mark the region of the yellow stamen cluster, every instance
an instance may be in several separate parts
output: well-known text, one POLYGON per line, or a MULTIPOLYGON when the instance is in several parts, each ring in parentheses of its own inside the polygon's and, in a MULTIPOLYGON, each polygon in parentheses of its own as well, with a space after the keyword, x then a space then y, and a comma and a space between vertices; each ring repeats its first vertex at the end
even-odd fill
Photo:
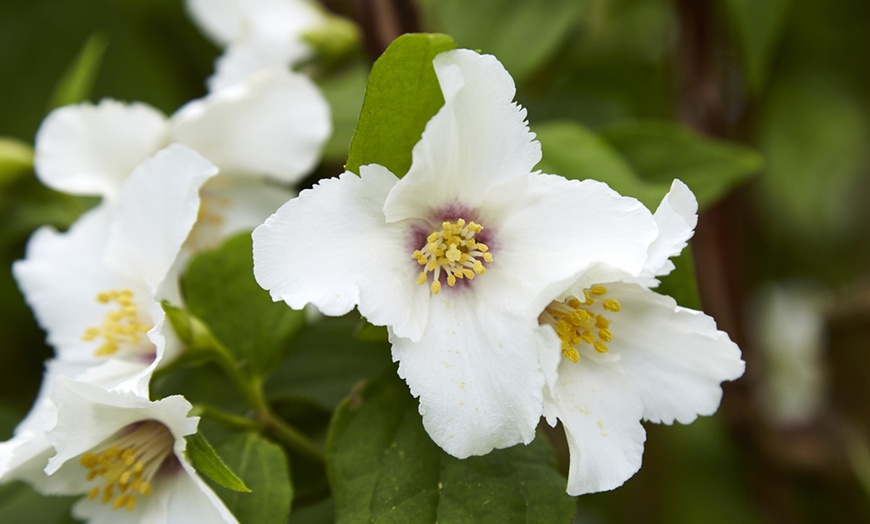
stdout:
POLYGON ((138 496, 148 496, 152 489, 152 479, 166 459, 173 451, 174 438, 169 430, 160 422, 149 420, 138 425, 130 431, 122 434, 107 445, 96 451, 87 452, 81 456, 80 462, 88 471, 86 478, 89 482, 101 477, 104 485, 92 487, 87 496, 92 500, 99 498, 102 504, 111 504, 113 509, 124 509, 131 511, 135 509, 138 496))
POLYGON ((95 352, 95 356, 110 356, 118 352, 122 345, 137 345, 143 341, 143 336, 151 327, 140 320, 138 309, 133 298, 133 292, 128 289, 98 293, 96 300, 102 304, 117 304, 117 308, 106 313, 102 325, 87 328, 82 336, 82 341, 89 342, 100 338, 104 341, 95 352))
POLYGON ((611 321, 603 315, 604 311, 615 313, 620 311, 621 305, 616 299, 603 299, 607 291, 605 287, 600 285, 596 285, 584 291, 583 301, 571 295, 562 301, 554 301, 549 304, 539 318, 539 323, 552 325, 561 341, 561 350, 564 357, 574 363, 578 362, 580 357, 578 348, 583 344, 590 344, 597 353, 606 353, 609 349, 607 345, 612 339, 612 334, 609 329, 611 321))
POLYGON ((424 247, 414 252, 412 256, 424 269, 419 275, 418 284, 424 284, 428 279, 428 272, 434 273, 430 291, 437 295, 441 289, 440 275, 443 270, 446 274, 446 282, 451 287, 455 286, 457 280, 465 278, 471 280, 477 275, 485 274, 486 270, 483 262, 490 263, 494 259, 488 250, 488 246, 475 240, 475 235, 484 230, 481 225, 460 218, 454 221, 443 221, 441 230, 433 232, 428 236, 424 247))

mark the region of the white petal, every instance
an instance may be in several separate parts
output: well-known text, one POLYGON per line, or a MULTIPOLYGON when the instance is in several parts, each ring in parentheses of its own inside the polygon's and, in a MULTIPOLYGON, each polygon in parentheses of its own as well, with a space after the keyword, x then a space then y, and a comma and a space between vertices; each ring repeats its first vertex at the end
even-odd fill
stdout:
POLYGON ((219 45, 226 45, 232 42, 247 38, 258 38, 269 41, 276 45, 298 39, 303 32, 316 26, 323 19, 323 15, 310 1, 298 0, 187 0, 186 4, 189 14, 205 33, 219 45))
POLYGON ((170 494, 167 507, 167 522, 175 522, 195 524, 209 524, 218 522, 235 523, 237 520, 216 494, 204 482, 186 460, 182 460, 181 464, 185 472, 175 476, 172 483, 167 485, 166 489, 170 494))
POLYGON ((644 404, 643 419, 670 424, 675 420, 690 424, 698 415, 711 415, 718 408, 722 394, 720 383, 740 377, 745 369, 739 349, 724 332, 718 331, 712 318, 700 312, 679 307, 674 300, 634 284, 607 284, 608 296, 620 301, 621 311, 610 316, 613 340, 609 347, 620 356, 623 368, 638 390, 644 404))
POLYGON ((195 152, 183 146, 175 144, 162 150, 136 168, 123 187, 120 204, 111 229, 105 256, 106 263, 120 273, 141 278, 156 290, 173 264, 184 241, 190 232, 199 212, 199 189, 206 180, 217 172, 216 168, 195 152))
POLYGON ((185 5, 190 16, 203 32, 218 45, 226 45, 235 39, 240 37, 245 17, 244 0, 186 0, 185 5))
MULTIPOLYGON (((73 458, 77 457, 101 443, 129 424, 145 420, 155 420, 164 424, 177 440, 196 431, 198 417, 186 417, 191 408, 190 403, 180 396, 171 396, 154 402, 130 392, 107 391, 103 388, 86 383, 74 381, 60 376, 50 397, 59 410, 57 424, 46 436, 57 452, 46 468, 46 473, 52 475, 73 458)), ((69 486, 69 493, 82 492, 85 482, 80 482, 78 486, 69 486)))
POLYGON ((166 137, 167 125, 165 117, 157 110, 141 103, 125 104, 111 100, 104 100, 96 105, 86 104, 62 107, 49 114, 40 127, 36 136, 35 171, 43 183, 57 190, 75 194, 99 195, 114 199, 118 194, 122 184, 134 167, 161 147, 166 137))
POLYGON ((617 362, 596 361, 582 358, 575 364, 563 359, 555 398, 545 398, 545 409, 549 422, 556 416, 561 421, 565 429, 570 452, 570 465, 567 493, 575 495, 611 490, 621 485, 641 467, 645 431, 640 423, 643 408, 637 392, 620 368, 617 362))
POLYGON ((493 188, 480 210, 479 222, 491 236, 493 242, 487 243, 494 260, 487 267, 487 272, 474 280, 474 292, 488 301, 536 318, 546 305, 569 286, 583 272, 595 266, 606 266, 619 275, 624 273, 637 274, 646 262, 648 248, 656 235, 656 227, 648 210, 637 200, 621 196, 602 183, 590 180, 570 181, 558 176, 527 174, 493 188))
POLYGON ((242 85, 210 95, 206 98, 189 103, 173 116, 173 140, 193 148, 221 169, 222 174, 270 176, 290 182, 297 181, 314 167, 320 156, 320 152, 331 131, 331 118, 328 104, 316 85, 304 75, 274 68, 255 75, 242 85))
POLYGON ((245 177, 231 177, 218 175, 207 182, 200 191, 201 205, 198 219, 185 243, 185 249, 191 252, 195 252, 218 247, 223 240, 238 233, 252 230, 261 224, 283 204, 297 195, 283 187, 267 180, 245 177))
POLYGON ((244 82, 251 76, 262 71, 276 68, 287 70, 290 65, 301 61, 309 56, 312 51, 309 45, 301 40, 281 46, 273 46, 259 41, 255 42, 245 40, 234 42, 225 49, 223 54, 215 60, 215 73, 207 79, 208 91, 212 93, 232 88, 244 82))
POLYGON ((141 280, 126 278, 106 268, 101 259, 108 234, 110 215, 109 208, 101 206, 81 216, 66 233, 59 233, 45 226, 34 233, 28 243, 25 259, 14 264, 13 273, 39 323, 47 333, 47 339, 62 360, 92 361, 98 343, 82 341, 82 335, 87 328, 101 323, 106 313, 106 306, 96 301, 97 293, 121 289, 130 289, 141 299, 147 296, 148 292, 141 280))
POLYGON ((675 268, 669 258, 680 254, 693 234, 698 220, 697 214, 698 208, 697 200, 689 188, 679 180, 675 179, 668 194, 664 198, 656 211, 654 217, 659 229, 659 236, 650 247, 649 258, 643 274, 648 277, 666 275, 675 268))
POLYGON ((413 395, 420 398, 419 409, 427 432, 442 449, 459 458, 485 454, 495 449, 532 441, 542 410, 542 391, 544 380, 535 346, 553 341, 535 322, 490 309, 477 307, 477 303, 444 291, 432 300, 428 327, 419 343, 391 335, 393 359, 399 362, 399 375, 407 381, 413 395))
POLYGON ((360 177, 348 172, 339 177, 322 181, 282 207, 253 233, 254 273, 258 283, 270 292, 273 300, 282 300, 296 310, 311 302, 326 315, 343 315, 358 305, 361 313, 374 325, 391 325, 397 335, 419 339, 425 324, 429 295, 428 286, 416 284, 418 269, 411 256, 414 249, 410 242, 408 228, 403 224, 385 224, 381 210, 384 199, 397 179, 382 166, 363 166, 360 177))
POLYGON ((467 50, 455 50, 439 54, 433 62, 446 103, 427 124, 421 139, 414 147, 412 167, 390 195, 384 209, 388 222, 419 216, 430 208, 457 203, 474 208, 479 204, 493 185, 519 175, 528 174, 541 158, 541 148, 526 124, 526 111, 514 102, 515 84, 504 68, 494 57, 467 50))

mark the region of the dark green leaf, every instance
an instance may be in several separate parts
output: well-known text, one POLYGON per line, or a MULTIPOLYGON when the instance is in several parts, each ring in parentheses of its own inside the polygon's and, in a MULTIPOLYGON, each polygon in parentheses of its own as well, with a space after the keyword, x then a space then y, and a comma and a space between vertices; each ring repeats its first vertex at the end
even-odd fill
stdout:
POLYGON ((354 386, 361 381, 379 376, 390 366, 390 349, 386 340, 370 340, 352 336, 360 322, 358 315, 351 314, 341 318, 323 318, 302 330, 292 343, 291 350, 266 385, 267 396, 273 401, 285 398, 300 397, 310 399, 331 412, 346 397, 354 386))
POLYGON ((218 249, 199 254, 191 262, 182 280, 182 287, 188 310, 205 323, 211 332, 253 376, 263 376, 276 365, 283 355, 289 338, 304 325, 304 312, 292 310, 282 303, 273 302, 268 293, 257 284, 253 275, 252 242, 249 234, 245 233, 231 239, 218 249))
POLYGON ((686 248, 680 255, 671 259, 676 268, 669 274, 660 278, 661 284, 655 291, 662 294, 670 296, 676 300, 679 305, 685 307, 697 310, 701 309, 700 297, 698 292, 694 261, 691 249, 686 248))
POLYGON ((186 453, 194 468, 200 473, 210 478, 223 487, 236 491, 247 493, 251 491, 245 484, 222 460, 208 441, 199 432, 187 437, 186 453))
POLYGON ((237 472, 239 476, 250 489, 251 493, 221 492, 221 498, 242 524, 255 524, 286 523, 290 512, 290 507, 293 497, 293 489, 290 482, 288 460, 281 447, 255 434, 250 433, 233 437, 219 447, 219 452, 231 469, 237 472))
POLYGON ((435 0, 426 3, 430 17, 455 39, 459 46, 495 55, 518 82, 523 81, 554 53, 583 13, 586 3, 573 0, 527 0, 507 3, 502 0, 435 0))
POLYGON ((327 468, 334 495, 337 522, 570 522, 574 512, 574 501, 565 494, 566 480, 555 470, 553 452, 544 437, 537 438, 532 444, 495 451, 485 456, 460 460, 446 454, 432 442, 422 425, 415 400, 410 395, 407 387, 392 371, 343 402, 334 415, 326 445, 327 468))
POLYGON ((763 166, 762 157, 756 152, 744 146, 715 140, 699 135, 684 127, 672 123, 652 121, 635 121, 608 127, 601 136, 612 146, 644 181, 669 187, 673 179, 680 179, 693 190, 702 209, 716 202, 736 186, 758 172, 763 166))
POLYGON ((390 45, 375 63, 370 74, 358 125, 351 144, 346 169, 359 174, 359 166, 375 163, 384 166, 397 176, 404 176, 411 164, 411 152, 414 145, 419 141, 426 123, 444 103, 443 97, 431 62, 438 53, 455 48, 455 44, 449 36, 440 34, 407 34, 399 37, 390 45))
POLYGON ((41 524, 71 524, 78 521, 71 516, 71 507, 82 497, 74 496, 61 497, 40 495, 24 482, 14 482, 0 486, 0 522, 11 523, 37 522, 41 524))
POLYGON ((654 211, 669 188, 669 184, 651 183, 640 178, 630 165, 623 159, 619 153, 602 138, 578 124, 573 122, 552 122, 535 126, 533 129, 542 145, 543 158, 537 167, 546 173, 557 174, 569 179, 592 179, 604 182, 621 194, 637 198, 654 211))
POLYGON ((89 98, 93 89, 108 42, 107 36, 99 33, 95 33, 88 38, 78 56, 66 71, 56 86, 50 102, 50 109, 65 105, 79 103, 89 98))

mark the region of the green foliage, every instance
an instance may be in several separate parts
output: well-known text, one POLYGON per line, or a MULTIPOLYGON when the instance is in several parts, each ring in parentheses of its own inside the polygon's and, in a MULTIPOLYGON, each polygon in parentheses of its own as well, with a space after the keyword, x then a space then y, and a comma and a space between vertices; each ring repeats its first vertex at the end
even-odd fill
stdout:
POLYGON ((283 399, 302 398, 311 400, 331 412, 351 391, 353 387, 361 381, 379 376, 391 366, 389 346, 385 340, 375 341, 360 339, 352 335, 359 324, 358 316, 351 314, 340 318, 323 318, 302 330, 293 342, 289 352, 267 384, 267 397, 274 401, 283 399))
POLYGON ((0 521, 10 523, 37 522, 41 524, 70 524, 79 522, 71 516, 71 508, 81 497, 72 496, 62 497, 44 497, 22 482, 14 482, 0 486, 0 521))
POLYGON ((235 491, 220 491, 220 496, 230 510, 242 524, 283 524, 287 522, 293 495, 293 489, 290 481, 288 459, 281 447, 256 434, 247 433, 238 435, 228 440, 217 449, 219 453, 226 463, 244 482, 250 489, 251 493, 242 493, 235 491))
POLYGON ((460 460, 446 454, 432 442, 422 425, 416 402, 410 395, 405 384, 391 370, 382 378, 371 383, 341 404, 335 413, 326 446, 328 472, 334 496, 337 522, 569 522, 574 512, 574 501, 564 493, 566 480, 555 471, 552 450, 545 439, 539 436, 532 444, 496 451, 484 456, 460 460))
POLYGON ((192 260, 182 280, 182 288, 188 310, 207 325, 213 334, 245 368, 252 377, 264 377, 281 359, 285 351, 287 341, 304 323, 304 313, 291 310, 282 303, 274 303, 266 292, 256 282, 253 277, 252 242, 249 234, 241 234, 229 240, 218 249, 199 254, 192 260))
POLYGON ((370 74, 358 125, 351 144, 346 165, 347 170, 358 173, 360 166, 374 163, 384 166, 397 176, 404 176, 411 164, 411 150, 421 137, 425 124, 438 110, 444 102, 431 62, 438 53, 455 48, 453 40, 448 35, 434 34, 406 34, 396 39, 375 63, 370 74))
POLYGON ((714 203, 737 185, 760 170, 762 163, 760 155, 748 148, 703 137, 677 125, 663 122, 630 122, 609 127, 597 135, 574 122, 557 122, 538 125, 534 129, 543 147, 543 159, 538 167, 544 171, 574 179, 589 178, 605 182, 619 193, 637 198, 654 211, 670 187, 673 179, 680 179, 693 190, 702 209, 714 203))
POLYGON ((318 84, 327 100, 331 109, 333 128, 333 133, 324 147, 323 153, 325 158, 339 162, 344 162, 347 157, 349 145, 354 135, 363 101, 368 73, 368 68, 361 63, 356 63, 341 72, 319 80, 318 84))
POLYGON ((88 39, 77 57, 58 82, 48 107, 51 109, 65 105, 78 103, 88 99, 91 94, 98 75, 104 54, 108 46, 108 40, 106 36, 97 32, 88 39))
POLYGON ((644 181, 667 189, 675 177, 688 185, 696 195, 701 209, 714 203, 739 184, 760 171, 763 165, 762 157, 756 152, 749 148, 704 137, 672 122, 629 122, 608 127, 601 135, 627 162, 644 181))
POLYGON ((730 27, 737 41, 742 57, 742 63, 749 88, 758 94, 764 87, 768 76, 768 71, 779 42, 779 38, 784 27, 791 0, 767 0, 760 2, 749 0, 724 0, 723 5, 727 14, 730 27))
POLYGON ((198 472, 208 477, 221 486, 239 492, 247 493, 251 491, 239 477, 227 466, 214 449, 201 433, 196 433, 187 437, 186 453, 188 458, 198 472))
POLYGON ((433 22, 454 38, 459 46, 480 51, 497 56, 518 83, 522 82, 543 65, 576 26, 587 3, 574 0, 529 0, 507 4, 499 0, 478 0, 471 2, 460 0, 431 0, 424 3, 433 22))

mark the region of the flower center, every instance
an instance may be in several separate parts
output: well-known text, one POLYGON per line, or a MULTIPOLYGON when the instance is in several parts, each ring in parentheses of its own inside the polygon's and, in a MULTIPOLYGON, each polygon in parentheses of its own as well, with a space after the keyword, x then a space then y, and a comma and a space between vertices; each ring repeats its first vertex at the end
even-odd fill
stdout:
POLYGON ((476 274, 485 274, 486 268, 484 262, 491 263, 493 259, 492 254, 488 252, 488 246, 475 240, 475 235, 484 230, 481 225, 460 218, 454 221, 443 221, 441 230, 432 232, 426 239, 426 243, 421 249, 414 251, 412 256, 424 269, 419 275, 418 284, 424 284, 428 279, 428 275, 431 271, 433 275, 431 290, 435 295, 441 291, 441 272, 445 273, 448 286, 453 287, 459 279, 472 280, 476 274))
POLYGON ((79 461, 88 471, 86 477, 89 482, 96 480, 100 485, 92 487, 88 494, 90 501, 100 497, 102 504, 112 504, 113 509, 125 508, 129 511, 135 509, 138 496, 148 496, 152 489, 152 480, 164 462, 173 452, 174 437, 166 426, 159 422, 149 420, 126 427, 112 440, 100 448, 84 453, 79 461))
POLYGON ((101 325, 89 327, 83 332, 82 341, 89 342, 100 338, 103 342, 95 352, 95 356, 110 356, 115 354, 123 348, 128 348, 133 351, 141 353, 153 353, 154 348, 144 335, 152 326, 142 321, 138 308, 133 299, 133 292, 128 289, 100 292, 95 299, 100 303, 108 305, 114 303, 117 307, 107 312, 101 325))
POLYGON ((596 352, 603 354, 609 350, 607 345, 612 339, 612 334, 609 329, 610 320, 603 315, 608 312, 617 313, 622 308, 616 299, 604 299, 607 291, 603 285, 596 285, 584 291, 583 301, 571 295, 562 301, 552 301, 539 317, 539 323, 552 325, 561 341, 561 350, 564 357, 574 363, 578 362, 580 358, 579 350, 583 344, 591 345, 596 352))

